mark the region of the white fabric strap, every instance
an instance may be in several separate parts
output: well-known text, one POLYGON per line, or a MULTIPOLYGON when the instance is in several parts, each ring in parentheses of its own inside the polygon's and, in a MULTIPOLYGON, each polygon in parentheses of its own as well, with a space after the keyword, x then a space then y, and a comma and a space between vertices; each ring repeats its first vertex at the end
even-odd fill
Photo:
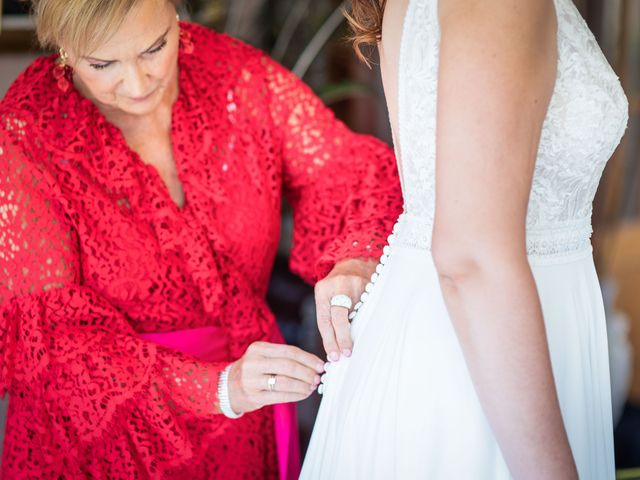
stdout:
POLYGON ((219 407, 221 412, 228 418, 235 419, 239 418, 243 415, 242 413, 238 414, 234 412, 231 406, 229 398, 228 383, 228 378, 230 370, 233 365, 228 365, 221 373, 219 377, 218 389, 218 393, 219 407))

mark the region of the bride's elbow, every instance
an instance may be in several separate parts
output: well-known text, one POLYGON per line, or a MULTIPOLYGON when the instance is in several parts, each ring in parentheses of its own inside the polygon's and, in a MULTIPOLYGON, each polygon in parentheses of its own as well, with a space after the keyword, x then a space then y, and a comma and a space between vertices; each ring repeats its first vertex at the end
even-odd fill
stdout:
POLYGON ((476 275, 483 270, 480 253, 476 251, 476 247, 469 245, 465 245, 465 241, 460 241, 441 235, 434 234, 432 245, 432 258, 441 283, 450 285, 454 285, 462 283, 467 279, 476 275))
POLYGON ((462 234, 458 232, 454 235, 446 235, 439 232, 435 229, 432 242, 432 258, 442 287, 457 288, 470 283, 477 284, 497 278, 503 279, 510 279, 517 278, 529 268, 525 250, 516 239, 483 237, 462 234))

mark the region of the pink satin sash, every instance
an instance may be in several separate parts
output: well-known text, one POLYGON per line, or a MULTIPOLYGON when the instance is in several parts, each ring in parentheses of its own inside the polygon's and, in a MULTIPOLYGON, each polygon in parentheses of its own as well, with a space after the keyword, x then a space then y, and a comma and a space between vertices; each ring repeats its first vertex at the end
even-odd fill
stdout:
MULTIPOLYGON (((147 333, 138 335, 141 339, 188 354, 203 361, 216 362, 228 361, 227 354, 227 341, 220 327, 203 327, 165 333, 147 333)), ((274 422, 280 476, 280 480, 296 480, 299 476, 301 468, 299 442, 297 427, 296 407, 294 403, 278 404, 273 406, 274 422)), ((270 340, 275 343, 285 343, 276 326, 270 340)))

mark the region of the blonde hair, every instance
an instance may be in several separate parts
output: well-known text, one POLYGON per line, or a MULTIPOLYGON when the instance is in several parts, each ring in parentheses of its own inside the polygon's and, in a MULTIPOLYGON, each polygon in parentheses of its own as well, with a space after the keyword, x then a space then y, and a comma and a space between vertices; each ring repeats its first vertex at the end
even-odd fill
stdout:
POLYGON ((363 52, 363 47, 370 46, 375 46, 382 36, 382 23, 386 4, 386 0, 351 0, 351 12, 345 12, 345 15, 351 27, 353 34, 350 38, 352 43, 358 57, 369 66, 369 61, 365 52, 363 52))
MULTIPOLYGON (((141 0, 32 0, 32 9, 35 19, 37 36, 40 43, 44 48, 58 48, 63 44, 78 54, 85 54, 89 53, 106 40, 120 27, 127 15, 141 0)), ((166 0, 178 6, 182 0, 166 0)))

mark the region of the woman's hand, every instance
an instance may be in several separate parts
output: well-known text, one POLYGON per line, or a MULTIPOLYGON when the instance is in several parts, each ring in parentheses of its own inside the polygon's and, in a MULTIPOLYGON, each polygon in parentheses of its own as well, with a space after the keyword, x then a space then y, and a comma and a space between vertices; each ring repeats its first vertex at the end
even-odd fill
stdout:
POLYGON ((353 345, 350 332, 350 326, 348 317, 349 311, 343 307, 330 307, 331 298, 335 295, 342 294, 351 298, 354 305, 358 302, 360 297, 376 268, 377 262, 373 260, 355 259, 348 259, 337 263, 330 273, 322 280, 317 283, 315 289, 315 296, 318 326, 323 342, 324 348, 330 361, 338 361, 341 354, 347 357, 351 355, 353 345))
POLYGON ((300 401, 310 396, 320 383, 320 374, 324 372, 324 364, 321 359, 294 346, 263 342, 254 342, 247 349, 244 355, 231 366, 228 379, 229 398, 232 410, 237 413, 247 413, 261 408, 267 405, 300 401), (275 374, 275 384, 272 391, 269 387, 269 379, 275 374))

